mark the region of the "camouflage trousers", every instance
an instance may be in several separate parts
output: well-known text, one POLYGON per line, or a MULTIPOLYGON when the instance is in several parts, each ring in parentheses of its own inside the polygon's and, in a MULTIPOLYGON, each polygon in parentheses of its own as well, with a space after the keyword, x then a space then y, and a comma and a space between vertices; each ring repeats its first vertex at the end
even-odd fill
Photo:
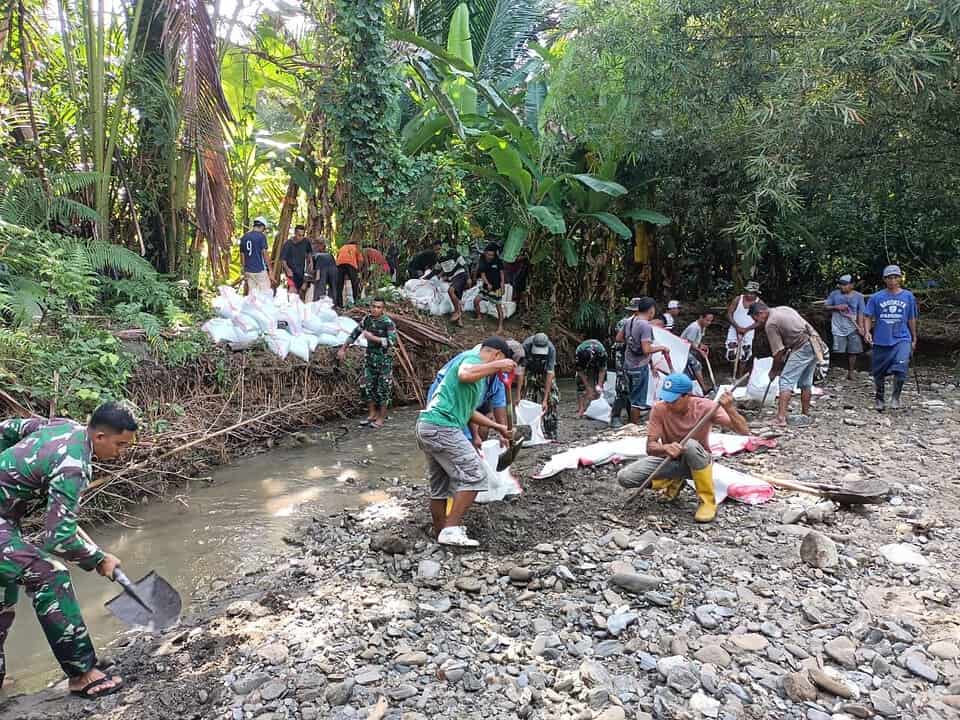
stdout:
POLYGON ((36 546, 23 540, 18 527, 0 517, 0 684, 6 672, 3 646, 14 620, 19 589, 22 585, 32 601, 38 619, 53 653, 67 676, 74 677, 89 671, 96 663, 96 654, 80 610, 67 567, 59 560, 36 546))
POLYGON ((393 359, 388 354, 368 354, 365 360, 362 387, 362 397, 367 402, 372 402, 380 407, 388 407, 392 396, 393 373, 392 375, 393 359))
MULTIPOLYGON (((548 406, 541 419, 544 438, 557 440, 559 429, 559 413, 558 409, 560 397, 556 381, 554 381, 548 400, 548 406)), ((528 371, 525 377, 523 393, 523 398, 541 405, 543 404, 546 378, 546 373, 532 373, 528 371)))

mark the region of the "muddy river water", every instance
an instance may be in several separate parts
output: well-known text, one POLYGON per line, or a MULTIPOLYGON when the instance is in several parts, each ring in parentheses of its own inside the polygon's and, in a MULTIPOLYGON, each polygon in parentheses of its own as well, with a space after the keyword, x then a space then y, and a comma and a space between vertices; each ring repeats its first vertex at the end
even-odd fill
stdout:
MULTIPOLYGON (((246 457, 214 471, 211 481, 195 481, 172 498, 133 509, 138 519, 135 530, 116 526, 89 529, 100 545, 120 557, 127 574, 135 580, 153 568, 180 591, 187 612, 195 590, 208 587, 214 580, 260 566, 265 559, 284 551, 283 536, 304 516, 354 507, 381 499, 382 493, 369 489, 383 478, 405 482, 422 482, 424 461, 412 435, 415 409, 398 409, 382 430, 359 429, 355 420, 348 421, 349 432, 335 444, 330 437, 344 434, 339 423, 319 429, 317 444, 246 457)), ((37 689, 63 677, 42 634, 29 599, 21 594, 16 621, 6 644, 8 681, 15 680, 14 692, 37 689)), ((88 627, 99 649, 125 630, 103 606, 120 589, 95 573, 70 568, 88 627)))

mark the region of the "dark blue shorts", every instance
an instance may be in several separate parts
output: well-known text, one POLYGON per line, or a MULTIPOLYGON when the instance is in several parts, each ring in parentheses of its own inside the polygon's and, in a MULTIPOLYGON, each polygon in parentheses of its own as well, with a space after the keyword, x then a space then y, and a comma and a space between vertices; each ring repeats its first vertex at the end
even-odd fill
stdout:
POLYGON ((910 341, 906 340, 891 346, 874 346, 872 350, 872 373, 875 378, 882 378, 888 375, 894 375, 901 378, 906 378, 909 367, 909 362, 912 350, 910 341))
POLYGON ((649 407, 647 400, 650 371, 649 365, 646 365, 641 368, 628 370, 626 371, 629 387, 630 406, 634 408, 645 409, 649 407))

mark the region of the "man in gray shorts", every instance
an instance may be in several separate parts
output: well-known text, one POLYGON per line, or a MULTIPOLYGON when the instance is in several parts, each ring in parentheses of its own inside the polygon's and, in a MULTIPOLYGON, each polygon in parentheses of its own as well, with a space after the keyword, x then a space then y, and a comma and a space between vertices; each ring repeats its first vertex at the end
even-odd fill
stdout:
POLYGON ((847 379, 852 381, 858 355, 864 351, 861 337, 864 333, 864 317, 866 306, 863 295, 855 290, 852 276, 846 273, 837 279, 838 288, 832 291, 826 299, 824 308, 831 313, 831 332, 833 336, 833 352, 837 354, 846 354, 848 362, 847 379))
POLYGON ((468 537, 461 523, 465 513, 474 501, 478 493, 487 489, 486 473, 479 455, 462 431, 470 423, 493 429, 508 439, 510 434, 508 428, 476 411, 490 376, 500 373, 509 373, 516 368, 510 347, 504 339, 494 336, 484 341, 478 350, 464 352, 452 362, 425 410, 421 412, 415 429, 418 445, 426 455, 431 497, 431 515, 438 542, 442 544, 465 547, 476 547, 480 543, 468 537), (454 499, 448 513, 446 509, 449 498, 454 499))
POLYGON ((815 330, 792 308, 785 306, 771 308, 759 301, 750 306, 749 313, 758 328, 764 328, 773 356, 773 364, 769 373, 771 381, 779 375, 779 390, 777 424, 783 426, 787 425, 787 415, 794 386, 799 387, 801 394, 801 409, 803 417, 797 424, 802 425, 809 424, 810 410, 815 369, 822 356, 822 350, 815 346, 822 342, 815 330))

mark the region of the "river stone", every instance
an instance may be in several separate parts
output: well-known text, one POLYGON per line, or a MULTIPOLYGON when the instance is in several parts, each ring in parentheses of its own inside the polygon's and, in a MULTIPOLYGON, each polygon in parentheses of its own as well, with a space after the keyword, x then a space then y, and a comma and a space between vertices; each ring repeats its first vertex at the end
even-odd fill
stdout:
POLYGON ((341 706, 346 704, 349 700, 355 685, 355 681, 349 678, 341 682, 331 684, 324 693, 325 700, 332 706, 341 706))
POLYGON ((480 582, 477 578, 470 576, 464 576, 457 579, 455 583, 455 587, 463 592, 472 593, 480 593, 482 586, 480 582))
POLYGON ((399 702, 415 696, 420 692, 414 685, 404 684, 386 691, 391 699, 399 702))
POLYGON ((831 676, 819 669, 816 668, 809 671, 810 677, 817 686, 839 697, 851 699, 855 696, 853 690, 843 682, 831 676))
POLYGON ((927 558, 917 551, 912 545, 904 543, 894 543, 879 547, 879 552, 891 563, 895 565, 902 565, 922 567, 929 566, 930 562, 927 558))
POLYGON ((422 666, 428 662, 428 655, 424 652, 415 651, 413 652, 401 653, 395 657, 395 663, 406 666, 422 666))
POLYGON ((287 691, 286 683, 280 680, 272 680, 264 684, 260 689, 260 694, 262 699, 269 702, 282 696, 287 691))
POLYGON ((816 531, 811 531, 804 536, 800 546, 800 557, 804 562, 812 567, 823 569, 836 567, 839 563, 839 556, 835 543, 828 536, 816 531))
POLYGON ((840 636, 830 641, 824 646, 824 650, 828 656, 845 667, 852 668, 856 668, 856 661, 855 654, 856 648, 850 639, 846 637, 840 636))
POLYGON ((817 690, 810 678, 808 671, 802 671, 785 675, 783 679, 783 684, 784 690, 788 698, 797 703, 816 700, 817 696, 817 690))
POLYGON ((761 651, 768 646, 769 642, 765 636, 755 633, 745 633, 747 634, 734 635, 730 636, 730 640, 739 648, 743 650, 755 652, 761 651))
POLYGON ((927 649, 930 654, 941 659, 956 659, 960 654, 960 648, 955 643, 948 641, 937 641, 930 644, 927 649))
POLYGON ((908 652, 903 657, 901 661, 906 668, 913 674, 930 682, 935 683, 939 681, 939 672, 929 664, 923 656, 916 652, 908 652))
POLYGON ((278 642, 264 645, 257 649, 256 653, 259 658, 268 664, 277 665, 285 663, 288 657, 289 653, 287 646, 278 642))
POLYGON ((265 683, 269 678, 268 674, 258 673, 260 674, 251 675, 237 680, 232 683, 231 688, 233 692, 239 695, 245 695, 255 690, 265 683))
POLYGON ((613 575, 611 582, 618 587, 629 592, 637 594, 658 588, 662 582, 662 578, 654 576, 636 573, 621 572, 613 575))
POLYGON ((730 665, 731 658, 728 652, 718 645, 707 645, 699 649, 693 656, 702 663, 715 665, 726 668, 730 665))
POLYGON ((633 612, 626 612, 613 615, 607 618, 607 631, 615 637, 619 636, 628 626, 638 620, 638 614, 633 612))
POLYGON ((870 697, 871 703, 875 711, 880 715, 884 717, 899 717, 900 711, 898 707, 893 701, 888 691, 884 689, 879 689, 871 692, 870 697))
POLYGON ((529 568, 520 566, 514 566, 509 571, 509 577, 512 582, 520 584, 529 582, 531 580, 533 573, 529 568))
POLYGON ((689 696, 700 687, 700 682, 696 675, 684 667, 677 667, 670 671, 667 677, 666 682, 669 687, 678 693, 684 696, 689 696))
POLYGON ((839 709, 840 711, 856 718, 862 718, 864 719, 872 717, 874 713, 865 705, 858 703, 846 703, 841 705, 839 709))
POLYGON ((395 532, 389 531, 382 531, 372 536, 370 542, 370 548, 388 554, 405 554, 409 548, 409 542, 395 532))
POLYGON ((613 706, 608 708, 599 714, 595 716, 594 720, 625 720, 626 716, 623 708, 618 706, 613 706))
POLYGON ((424 559, 419 562, 417 572, 417 578, 423 580, 429 580, 437 578, 440 575, 442 568, 441 564, 433 560, 424 559))
POLYGON ((368 685, 376 683, 383 679, 380 671, 376 669, 371 669, 355 676, 354 680, 357 684, 364 685, 368 685))
POLYGON ((698 691, 689 700, 690 709, 707 717, 714 718, 718 716, 720 711, 720 702, 703 693, 698 691))
POLYGON ((580 664, 579 671, 580 678, 584 685, 588 687, 598 687, 613 688, 613 683, 611 675, 602 664, 594 661, 586 661, 580 664))

